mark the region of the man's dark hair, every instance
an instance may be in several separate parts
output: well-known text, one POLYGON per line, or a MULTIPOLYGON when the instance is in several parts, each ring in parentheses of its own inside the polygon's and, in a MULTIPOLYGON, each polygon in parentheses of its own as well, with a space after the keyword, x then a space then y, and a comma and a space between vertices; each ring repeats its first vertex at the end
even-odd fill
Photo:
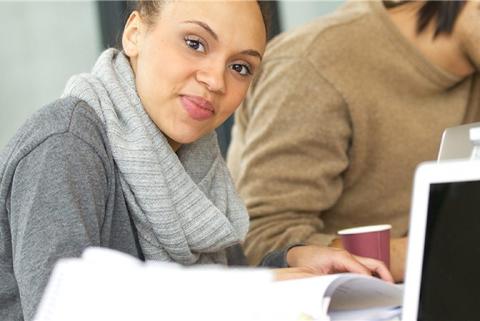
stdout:
MULTIPOLYGON (((443 33, 447 34, 451 34, 454 28, 455 23, 458 17, 466 3, 466 0, 437 1, 427 0, 420 9, 417 16, 417 34, 419 34, 425 30, 429 23, 433 20, 436 22, 435 31, 433 36, 434 38, 443 33)), ((383 0, 384 4, 387 9, 395 7, 411 2, 412 1, 395 1, 383 0)))

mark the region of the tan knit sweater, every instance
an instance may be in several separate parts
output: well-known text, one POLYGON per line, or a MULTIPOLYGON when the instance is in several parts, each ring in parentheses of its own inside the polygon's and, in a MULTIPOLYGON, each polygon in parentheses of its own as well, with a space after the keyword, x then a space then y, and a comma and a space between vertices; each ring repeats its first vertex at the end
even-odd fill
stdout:
POLYGON ((251 217, 251 229, 245 244, 245 249, 251 263, 257 263, 265 253, 293 242, 304 242, 326 245, 330 243, 338 229, 371 224, 389 223, 393 225, 392 236, 399 237, 407 234, 412 181, 415 166, 422 161, 435 159, 443 128, 479 120, 480 94, 480 75, 461 80, 433 66, 403 37, 390 20, 381 2, 351 2, 333 14, 294 31, 279 36, 270 43, 259 76, 255 81, 244 103, 236 115, 228 162, 240 193, 245 201, 251 217))

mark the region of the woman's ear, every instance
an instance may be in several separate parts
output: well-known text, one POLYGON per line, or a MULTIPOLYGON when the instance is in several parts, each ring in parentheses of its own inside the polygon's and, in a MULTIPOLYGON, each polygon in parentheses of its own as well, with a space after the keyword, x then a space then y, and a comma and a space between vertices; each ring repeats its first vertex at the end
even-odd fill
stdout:
POLYGON ((138 11, 133 11, 130 15, 126 23, 122 37, 122 46, 125 53, 128 57, 133 58, 137 56, 139 51, 139 44, 140 34, 142 30, 142 20, 138 11))

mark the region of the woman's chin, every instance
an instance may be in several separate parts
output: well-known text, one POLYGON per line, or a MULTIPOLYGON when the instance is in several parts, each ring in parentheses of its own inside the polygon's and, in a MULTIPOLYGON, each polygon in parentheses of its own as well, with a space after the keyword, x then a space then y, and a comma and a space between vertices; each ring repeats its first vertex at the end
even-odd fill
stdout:
POLYGON ((196 131, 192 130, 189 130, 185 131, 176 131, 173 135, 169 136, 169 140, 175 142, 180 145, 184 145, 193 143, 209 133, 210 132, 196 130, 196 131))

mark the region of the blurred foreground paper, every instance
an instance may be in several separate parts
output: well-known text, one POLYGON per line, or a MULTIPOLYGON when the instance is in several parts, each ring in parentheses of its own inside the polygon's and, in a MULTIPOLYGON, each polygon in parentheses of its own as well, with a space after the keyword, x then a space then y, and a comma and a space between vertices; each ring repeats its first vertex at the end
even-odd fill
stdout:
POLYGON ((350 274, 344 274, 289 281, 274 282, 274 273, 268 269, 250 268, 230 268, 208 265, 204 266, 184 267, 176 264, 149 261, 143 262, 126 254, 103 248, 90 248, 85 251, 82 258, 60 260, 55 267, 36 316, 35 321, 83 321, 88 320, 115 321, 138 320, 142 321, 159 320, 174 321, 178 320, 215 321, 225 320, 242 321, 271 321, 330 320, 326 314, 338 308, 342 311, 352 313, 352 309, 367 311, 372 308, 376 311, 389 310, 399 306, 401 302, 402 289, 374 278, 350 274))

